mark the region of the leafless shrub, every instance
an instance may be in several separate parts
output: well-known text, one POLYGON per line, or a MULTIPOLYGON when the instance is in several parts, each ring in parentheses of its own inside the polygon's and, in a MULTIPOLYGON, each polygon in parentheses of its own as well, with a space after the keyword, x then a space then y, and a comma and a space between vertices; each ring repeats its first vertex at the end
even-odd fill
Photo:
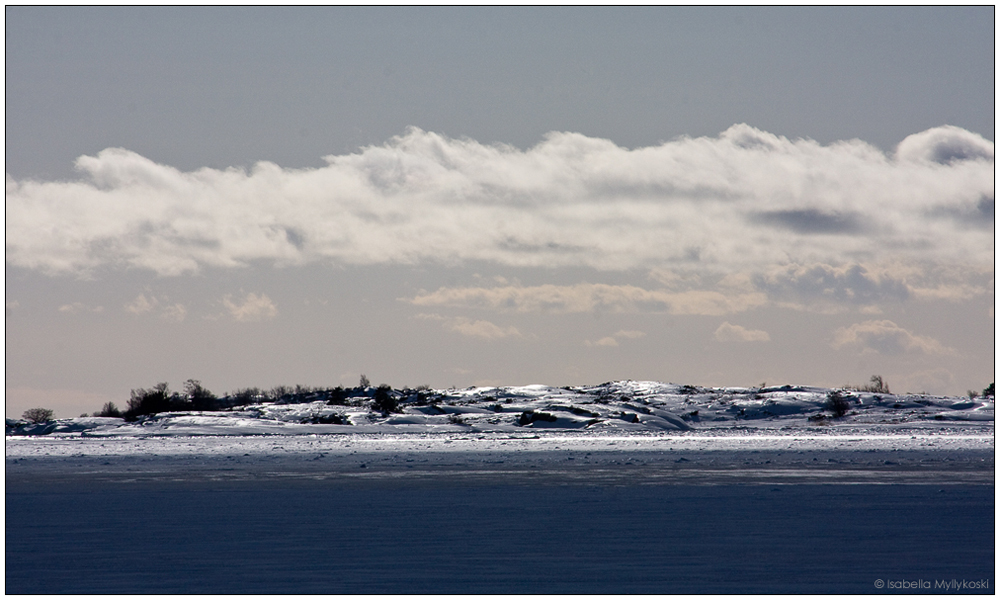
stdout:
POLYGON ((845 386, 849 389, 857 391, 879 394, 891 394, 888 386, 880 375, 874 375, 870 378, 870 382, 871 383, 859 386, 855 385, 845 386))
POLYGON ((833 390, 828 393, 827 399, 826 408, 832 412, 835 417, 839 418, 844 416, 850 408, 850 404, 848 399, 843 393, 838 390, 833 390))

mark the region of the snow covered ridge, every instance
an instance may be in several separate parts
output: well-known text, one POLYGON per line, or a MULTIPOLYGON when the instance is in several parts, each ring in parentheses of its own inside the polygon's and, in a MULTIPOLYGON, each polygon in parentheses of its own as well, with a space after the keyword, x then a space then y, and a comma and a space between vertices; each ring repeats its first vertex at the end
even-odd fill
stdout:
POLYGON ((477 387, 460 390, 395 390, 373 387, 319 391, 290 395, 272 403, 256 401, 218 411, 175 411, 143 416, 133 422, 107 417, 83 417, 36 424, 6 419, 6 435, 133 436, 250 435, 280 434, 284 435, 382 433, 430 433, 483 432, 510 433, 532 429, 573 430, 602 433, 706 431, 720 433, 736 428, 799 429, 834 426, 869 427, 960 425, 993 428, 995 402, 993 396, 976 399, 909 394, 895 395, 811 387, 709 388, 654 382, 619 381, 593 386, 555 388, 541 385, 513 387, 477 387))

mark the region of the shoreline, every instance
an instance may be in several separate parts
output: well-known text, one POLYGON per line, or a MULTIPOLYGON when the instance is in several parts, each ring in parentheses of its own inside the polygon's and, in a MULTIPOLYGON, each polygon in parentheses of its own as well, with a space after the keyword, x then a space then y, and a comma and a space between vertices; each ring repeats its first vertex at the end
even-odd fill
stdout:
POLYGON ((995 485, 994 435, 991 427, 944 433, 912 430, 895 434, 790 432, 754 432, 743 435, 694 434, 600 436, 547 432, 536 435, 444 434, 245 436, 58 437, 6 438, 6 483, 15 487, 55 484, 143 483, 254 484, 314 481, 351 486, 365 482, 406 483, 445 481, 521 485, 589 483, 607 485, 858 483, 956 484, 995 485))

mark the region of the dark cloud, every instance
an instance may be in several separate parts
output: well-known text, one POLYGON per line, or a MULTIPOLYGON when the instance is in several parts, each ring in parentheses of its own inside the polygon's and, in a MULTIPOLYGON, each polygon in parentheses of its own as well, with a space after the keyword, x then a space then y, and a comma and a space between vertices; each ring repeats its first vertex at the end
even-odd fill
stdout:
POLYGON ((983 196, 977 204, 977 209, 984 218, 993 221, 994 219, 995 201, 993 196, 983 196))
POLYGON ((952 126, 940 126, 908 137, 899 144, 896 154, 897 158, 904 160, 923 160, 943 165, 952 165, 959 162, 971 160, 994 160, 994 147, 993 143, 964 129, 952 126))
POLYGON ((866 232, 865 220, 858 214, 852 213, 826 212, 816 209, 800 209, 757 212, 752 215, 752 221, 792 231, 801 234, 859 234, 866 232))
POLYGON ((737 147, 746 150, 759 150, 766 151, 773 150, 780 145, 780 139, 775 135, 760 131, 744 125, 737 125, 730 129, 724 136, 728 141, 737 147))
POLYGON ((513 237, 508 237, 500 241, 496 244, 504 250, 515 252, 536 253, 579 253, 588 250, 585 246, 567 244, 563 244, 556 242, 532 243, 519 240, 513 237))
POLYGON ((993 196, 983 195, 974 203, 970 202, 963 205, 938 207, 928 212, 934 217, 952 219, 961 224, 970 227, 992 229, 995 219, 995 202, 993 196))
POLYGON ((994 158, 992 152, 988 152, 983 148, 977 145, 966 143, 965 140, 958 140, 951 139, 944 140, 930 148, 929 156, 932 161, 941 164, 950 164, 956 161, 968 160, 981 158, 988 159, 994 158))
POLYGON ((840 269, 823 263, 811 266, 791 265, 779 271, 753 277, 752 282, 756 288, 777 300, 789 299, 809 301, 826 300, 859 305, 870 305, 888 301, 899 302, 907 300, 910 296, 910 290, 904 281, 884 274, 879 276, 869 273, 865 267, 857 264, 840 269))
POLYGON ((297 249, 302 250, 305 244, 305 237, 303 233, 296 228, 286 227, 284 231, 287 241, 297 249))

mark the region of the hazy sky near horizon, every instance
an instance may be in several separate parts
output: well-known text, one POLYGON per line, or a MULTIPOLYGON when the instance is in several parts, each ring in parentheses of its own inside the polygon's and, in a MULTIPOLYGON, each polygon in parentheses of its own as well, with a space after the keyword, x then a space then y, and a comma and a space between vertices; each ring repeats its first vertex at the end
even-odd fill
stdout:
POLYGON ((994 380, 994 8, 68 8, 6 7, 6 410, 11 417, 34 405, 55 408, 59 417, 91 412, 110 399, 123 407, 130 389, 196 378, 217 394, 247 386, 356 384, 361 373, 396 387, 596 383, 613 379, 649 379, 704 385, 804 384, 838 386, 882 375, 893 390, 961 394, 994 380))

